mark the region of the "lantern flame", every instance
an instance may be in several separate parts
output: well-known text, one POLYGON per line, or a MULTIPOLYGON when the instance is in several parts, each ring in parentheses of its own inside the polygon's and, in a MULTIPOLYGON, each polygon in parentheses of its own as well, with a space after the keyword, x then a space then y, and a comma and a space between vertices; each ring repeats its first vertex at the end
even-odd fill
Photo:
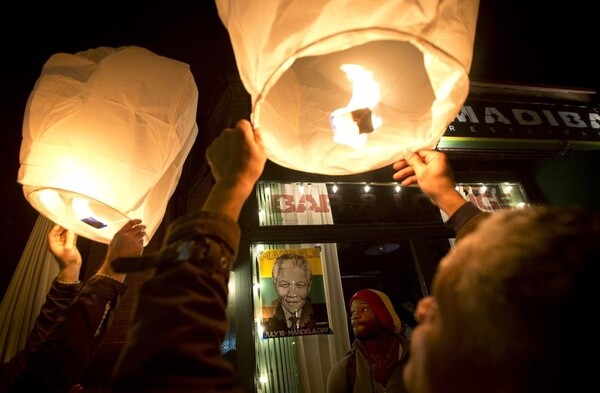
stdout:
POLYGON ((334 142, 355 148, 359 148, 365 144, 368 134, 382 125, 382 119, 373 113, 373 110, 379 102, 381 97, 379 86, 375 81, 371 72, 356 64, 343 64, 340 68, 345 72, 347 77, 353 82, 352 96, 347 106, 342 108, 337 109, 330 114, 330 123, 334 132, 334 142))

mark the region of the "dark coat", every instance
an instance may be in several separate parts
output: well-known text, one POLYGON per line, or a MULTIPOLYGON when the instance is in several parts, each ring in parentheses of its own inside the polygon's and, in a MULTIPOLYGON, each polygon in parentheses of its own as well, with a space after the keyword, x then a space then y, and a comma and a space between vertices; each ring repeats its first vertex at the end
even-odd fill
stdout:
POLYGON ((24 349, 19 352, 9 361, 3 364, 0 370, 0 392, 38 392, 51 393, 66 392, 77 383, 85 370, 97 352, 108 328, 112 314, 120 298, 127 288, 123 283, 103 276, 93 276, 83 285, 62 284, 54 280, 24 349))

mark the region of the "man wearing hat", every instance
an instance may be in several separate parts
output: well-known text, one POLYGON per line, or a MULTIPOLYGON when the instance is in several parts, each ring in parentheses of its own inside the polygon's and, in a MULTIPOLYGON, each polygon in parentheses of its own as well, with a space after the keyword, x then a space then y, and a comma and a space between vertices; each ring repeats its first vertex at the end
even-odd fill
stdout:
POLYGON ((327 393, 368 392, 406 392, 402 379, 403 368, 408 358, 409 345, 402 333, 403 326, 388 296, 380 291, 372 289, 363 289, 355 293, 349 301, 350 319, 355 338, 351 349, 348 354, 336 363, 331 370, 328 377, 327 388, 327 393))

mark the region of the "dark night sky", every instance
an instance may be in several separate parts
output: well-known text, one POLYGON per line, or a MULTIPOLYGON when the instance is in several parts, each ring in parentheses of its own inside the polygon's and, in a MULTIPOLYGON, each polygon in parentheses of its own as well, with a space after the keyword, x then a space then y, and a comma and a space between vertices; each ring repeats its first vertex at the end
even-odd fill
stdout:
MULTIPOLYGON (((13 11, 4 11, 0 26, 3 45, 0 65, 1 85, 0 128, 3 138, 1 159, 1 200, 4 207, 0 222, 0 245, 3 256, 0 265, 0 295, 4 293, 38 214, 26 201, 16 180, 19 163, 22 119, 26 101, 43 65, 52 54, 59 52, 71 53, 101 46, 139 45, 161 55, 189 63, 199 89, 198 123, 207 116, 228 76, 237 72, 226 30, 218 18, 214 4, 211 0, 189 1, 170 1, 159 7, 142 1, 138 8, 130 2, 113 2, 77 3, 71 9, 62 4, 35 6, 31 3, 13 6, 13 11)), ((567 2, 500 0, 483 0, 480 6, 471 76, 473 81, 571 87, 600 88, 600 78, 595 54, 598 43, 597 20, 589 2, 578 0, 567 2)))

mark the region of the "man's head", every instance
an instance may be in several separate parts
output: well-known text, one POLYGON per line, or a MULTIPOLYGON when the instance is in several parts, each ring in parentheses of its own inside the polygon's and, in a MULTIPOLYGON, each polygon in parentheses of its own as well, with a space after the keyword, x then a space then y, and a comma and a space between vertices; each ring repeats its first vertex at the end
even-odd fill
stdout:
POLYGON ((355 293, 350 300, 349 305, 352 328, 356 338, 366 340, 378 337, 386 330, 393 334, 400 334, 402 329, 401 321, 396 312, 388 296, 380 291, 372 289, 363 289, 355 293))
POLYGON ((433 297, 427 298, 419 304, 416 315, 419 324, 412 332, 411 357, 404 371, 405 382, 411 393, 434 393, 451 391, 470 392, 553 392, 576 391, 578 384, 588 383, 594 374, 591 369, 594 362, 585 354, 595 354, 599 349, 597 328, 587 318, 598 310, 600 296, 596 287, 600 271, 600 215, 569 209, 536 207, 522 210, 498 212, 483 222, 479 228, 459 241, 442 261, 433 283, 433 297))
POLYGON ((291 313, 301 310, 307 300, 310 290, 312 282, 312 270, 307 260, 301 255, 292 253, 284 254, 277 258, 273 266, 272 275, 274 284, 282 305, 285 309, 291 313))

